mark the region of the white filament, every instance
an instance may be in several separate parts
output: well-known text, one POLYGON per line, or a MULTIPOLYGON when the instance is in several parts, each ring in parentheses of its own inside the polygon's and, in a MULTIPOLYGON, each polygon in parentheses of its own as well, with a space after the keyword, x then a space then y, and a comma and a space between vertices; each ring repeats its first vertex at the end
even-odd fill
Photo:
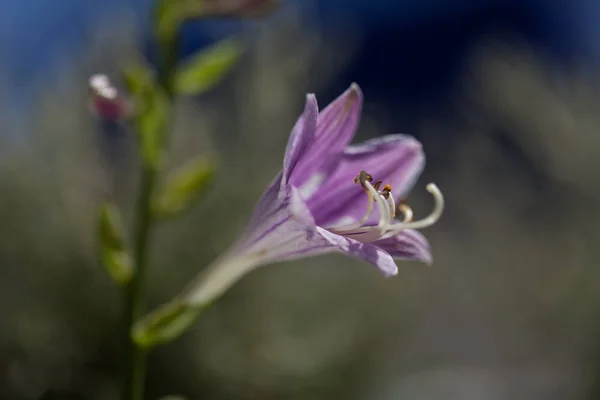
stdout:
POLYGON ((430 182, 425 188, 434 196, 435 204, 433 211, 426 217, 420 220, 412 222, 408 222, 394 223, 387 227, 388 232, 382 236, 382 239, 390 237, 399 232, 406 229, 422 229, 430 226, 436 223, 443 213, 445 203, 443 195, 437 186, 430 182))
POLYGON ((407 223, 412 221, 413 219, 413 212, 411 208, 406 204, 401 204, 398 209, 403 213, 404 218, 402 222, 407 223))
POLYGON ((445 203, 443 195, 439 189, 435 184, 431 183, 426 186, 426 189, 433 195, 435 202, 434 208, 428 216, 418 221, 412 221, 413 213, 411 209, 406 205, 401 205, 400 210, 404 215, 403 222, 394 223, 396 207, 393 197, 389 192, 387 200, 383 194, 377 191, 370 182, 366 181, 362 184, 367 191, 369 198, 366 213, 361 220, 356 223, 336 228, 329 229, 333 232, 342 235, 351 235, 359 241, 370 242, 391 237, 403 230, 408 229, 422 229, 430 226, 437 222, 443 213, 445 203), (373 202, 377 202, 379 213, 379 220, 377 226, 362 226, 366 222, 371 214, 373 209, 373 202))
POLYGON ((386 199, 389 205, 390 209, 390 214, 392 219, 395 218, 396 214, 396 206, 395 202, 391 193, 390 192, 387 199, 386 199))

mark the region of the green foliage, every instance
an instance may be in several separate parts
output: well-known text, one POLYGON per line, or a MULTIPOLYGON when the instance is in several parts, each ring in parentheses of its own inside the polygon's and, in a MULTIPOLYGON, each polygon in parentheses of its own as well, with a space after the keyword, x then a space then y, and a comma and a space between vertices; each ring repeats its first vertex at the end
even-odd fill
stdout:
POLYGON ((185 20, 202 18, 206 14, 207 8, 204 0, 158 0, 156 11, 156 29, 159 39, 163 40, 173 36, 179 27, 185 20))
POLYGON ((170 106, 166 95, 157 83, 153 72, 146 65, 138 64, 129 68, 124 71, 124 79, 135 106, 135 123, 139 135, 140 151, 145 163, 149 166, 156 168, 160 160, 162 146, 164 139, 164 135, 170 106))
POLYGON ((276 10, 280 4, 282 0, 160 0, 157 7, 156 20, 156 25, 158 36, 164 38, 172 35, 183 22, 187 20, 192 20, 214 18, 258 18, 267 16, 276 10))
POLYGON ((133 339, 138 346, 142 348, 150 348, 160 344, 169 342, 180 336, 196 319, 201 309, 192 307, 176 298, 170 302, 155 310, 136 323, 133 328, 132 333, 133 339))
POLYGON ((180 15, 181 13, 181 6, 184 1, 180 0, 160 0, 157 2, 155 27, 158 38, 162 41, 167 40, 173 36, 177 30, 181 21, 180 15))
MULTIPOLYGON (((174 36, 179 27, 184 21, 192 19, 197 19, 210 16, 210 6, 207 7, 206 0, 158 0, 156 9, 155 20, 155 24, 157 35, 160 41, 167 41, 174 36)), ((214 2, 214 0, 208 0, 210 1, 214 2)))
POLYGON ((216 86, 232 69, 236 64, 240 57, 241 53, 241 48, 239 44, 232 40, 224 40, 219 43, 201 51, 185 62, 178 69, 175 76, 175 91, 180 94, 199 94, 204 93, 216 86))
POLYGON ((114 281, 121 285, 125 285, 132 278, 132 265, 131 258, 126 248, 124 241, 124 237, 121 219, 118 212, 114 206, 108 203, 105 203, 101 206, 98 224, 98 249, 100 261, 103 266, 114 281))
POLYGON ((153 208, 155 215, 160 217, 170 215, 184 210, 195 200, 205 193, 210 184, 213 180, 216 170, 215 163, 210 159, 205 157, 201 157, 190 162, 175 172, 173 176, 168 180, 166 184, 154 197, 153 208))

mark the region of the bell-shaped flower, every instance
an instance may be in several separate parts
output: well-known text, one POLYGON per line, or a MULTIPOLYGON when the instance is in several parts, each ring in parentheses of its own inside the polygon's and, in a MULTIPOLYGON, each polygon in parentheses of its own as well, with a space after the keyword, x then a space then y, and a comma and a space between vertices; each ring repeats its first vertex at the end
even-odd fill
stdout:
POLYGON ((293 128, 285 153, 282 170, 272 182, 258 203, 245 232, 231 248, 189 286, 179 299, 190 306, 202 307, 221 294, 247 272, 261 265, 334 252, 338 252, 362 259, 373 265, 386 276, 398 274, 395 259, 415 260, 431 264, 432 258, 428 241, 417 230, 434 224, 442 214, 444 203, 442 194, 434 184, 426 185, 436 201, 431 215, 414 222, 411 209, 402 201, 423 169, 425 159, 421 144, 412 137, 404 135, 388 135, 357 145, 350 145, 358 126, 362 107, 362 93, 355 83, 350 88, 323 110, 319 111, 315 95, 307 95, 304 111, 293 128))

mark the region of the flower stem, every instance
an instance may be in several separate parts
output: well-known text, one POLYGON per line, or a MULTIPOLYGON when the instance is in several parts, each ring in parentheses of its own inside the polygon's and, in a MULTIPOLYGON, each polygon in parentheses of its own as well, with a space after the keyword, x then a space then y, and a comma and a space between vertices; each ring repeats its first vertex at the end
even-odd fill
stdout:
POLYGON ((134 274, 125 291, 125 305, 123 317, 123 344, 125 350, 123 364, 124 369, 121 396, 121 400, 139 400, 143 399, 143 393, 146 359, 146 352, 137 346, 131 336, 131 329, 136 320, 141 316, 144 311, 147 268, 147 245, 149 237, 151 222, 151 214, 150 201, 154 185, 156 170, 150 166, 144 166, 142 174, 137 205, 137 216, 135 228, 134 258, 135 262, 134 274))
MULTIPOLYGON (((145 164, 143 167, 137 203, 137 215, 134 233, 135 237, 134 249, 135 265, 134 274, 125 291, 123 323, 123 344, 125 351, 124 355, 121 400, 142 400, 145 382, 147 350, 139 347, 132 338, 132 329, 134 324, 142 315, 144 311, 146 286, 148 243, 152 221, 151 200, 157 173, 155 166, 145 164)), ((172 83, 176 62, 178 46, 178 31, 175 34, 166 38, 158 38, 162 59, 162 66, 159 70, 158 83, 171 102, 173 98, 173 90, 172 83)), ((165 138, 168 132, 163 132, 165 138)), ((166 147, 165 140, 162 147, 166 147)))

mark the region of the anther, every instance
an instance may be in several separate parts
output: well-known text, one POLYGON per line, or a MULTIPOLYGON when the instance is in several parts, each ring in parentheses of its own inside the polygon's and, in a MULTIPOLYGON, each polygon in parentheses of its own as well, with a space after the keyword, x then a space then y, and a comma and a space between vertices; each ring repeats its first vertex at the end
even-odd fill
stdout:
POLYGON ((354 178, 354 183, 360 183, 363 187, 365 186, 365 182, 371 182, 373 181, 373 177, 365 171, 363 170, 361 170, 359 174, 354 178))
POLYGON ((381 195, 386 199, 388 199, 390 196, 392 190, 391 185, 388 184, 387 183, 381 191, 381 195))

